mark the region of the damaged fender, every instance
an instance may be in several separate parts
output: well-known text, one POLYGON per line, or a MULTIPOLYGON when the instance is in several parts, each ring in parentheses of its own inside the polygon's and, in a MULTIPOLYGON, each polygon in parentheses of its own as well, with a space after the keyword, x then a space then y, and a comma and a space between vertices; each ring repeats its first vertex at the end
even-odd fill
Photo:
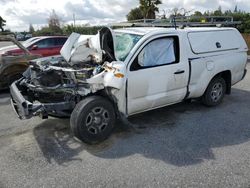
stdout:
POLYGON ((111 63, 106 63, 108 64, 104 65, 105 71, 89 79, 87 79, 87 83, 92 84, 100 84, 104 86, 105 87, 111 87, 117 89, 121 89, 124 84, 125 84, 125 80, 126 68, 125 64, 122 62, 113 62, 111 63))

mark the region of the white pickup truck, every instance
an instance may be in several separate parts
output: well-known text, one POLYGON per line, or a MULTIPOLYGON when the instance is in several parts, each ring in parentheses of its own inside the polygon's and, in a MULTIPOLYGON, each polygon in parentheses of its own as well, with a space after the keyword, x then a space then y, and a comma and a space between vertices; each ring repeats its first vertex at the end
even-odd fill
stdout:
POLYGON ((240 33, 235 28, 186 28, 182 29, 150 28, 129 28, 114 30, 107 28, 102 28, 96 36, 86 36, 73 33, 65 44, 61 51, 61 56, 57 56, 30 61, 31 65, 22 78, 13 83, 11 87, 12 104, 20 119, 26 119, 39 115, 44 118, 50 116, 70 116, 73 134, 79 139, 90 144, 102 141, 110 135, 115 125, 115 120, 120 117, 126 117, 146 111, 181 102, 182 100, 200 98, 203 103, 208 106, 214 106, 220 104, 225 94, 230 94, 231 86, 243 79, 246 74, 247 52, 248 48, 240 33))

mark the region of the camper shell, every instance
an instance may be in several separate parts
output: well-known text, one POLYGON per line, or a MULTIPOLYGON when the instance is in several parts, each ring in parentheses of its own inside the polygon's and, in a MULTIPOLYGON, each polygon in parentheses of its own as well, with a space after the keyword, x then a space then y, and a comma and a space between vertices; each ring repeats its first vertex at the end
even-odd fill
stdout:
POLYGON ((186 28, 182 29, 149 27, 135 27, 113 30, 104 27, 96 36, 85 36, 73 33, 65 44, 61 51, 61 56, 51 57, 30 61, 31 67, 24 73, 23 78, 13 83, 11 87, 12 105, 18 116, 22 119, 27 119, 37 115, 46 118, 50 115, 55 116, 71 116, 71 127, 75 136, 86 143, 95 143, 104 140, 111 134, 116 117, 122 119, 135 114, 173 104, 189 99, 202 98, 203 103, 209 106, 215 106, 221 102, 225 94, 230 94, 231 86, 243 79, 246 73, 247 54, 248 48, 240 33, 235 28, 186 28))

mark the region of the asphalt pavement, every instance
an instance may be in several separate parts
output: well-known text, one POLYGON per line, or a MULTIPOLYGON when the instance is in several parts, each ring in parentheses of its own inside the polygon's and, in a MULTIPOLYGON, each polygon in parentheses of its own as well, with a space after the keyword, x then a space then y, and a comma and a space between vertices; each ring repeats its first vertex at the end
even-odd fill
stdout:
POLYGON ((0 48, 3 47, 13 45, 13 43, 8 41, 1 41, 0 44, 0 48))
MULTIPOLYGON (((134 187, 250 187, 250 117, 249 113, 250 107, 250 74, 247 74, 245 79, 233 87, 231 96, 226 96, 223 103, 217 107, 209 108, 202 105, 197 101, 190 103, 183 103, 141 114, 129 119, 139 128, 135 133, 120 122, 116 123, 116 129, 112 137, 103 143, 95 146, 89 146, 77 141, 72 137, 69 127, 69 120, 51 118, 47 120, 42 120, 38 117, 28 120, 22 121, 17 118, 10 105, 9 92, 5 91, 0 93, 0 188, 41 187, 47 188, 54 187, 134 187)), ((250 71, 250 63, 246 68, 250 71)))

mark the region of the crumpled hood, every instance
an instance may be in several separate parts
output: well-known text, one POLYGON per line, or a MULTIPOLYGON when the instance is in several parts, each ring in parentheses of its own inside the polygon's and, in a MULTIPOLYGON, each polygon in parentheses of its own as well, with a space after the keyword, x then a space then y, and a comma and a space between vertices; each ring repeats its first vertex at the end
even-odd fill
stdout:
POLYGON ((71 65, 73 65, 80 62, 84 63, 85 62, 94 61, 97 63, 101 63, 105 61, 112 61, 116 60, 115 56, 114 45, 114 37, 113 32, 110 28, 104 27, 99 31, 97 35, 81 35, 77 33, 72 33, 62 48, 60 52, 61 54, 67 62, 71 65))

